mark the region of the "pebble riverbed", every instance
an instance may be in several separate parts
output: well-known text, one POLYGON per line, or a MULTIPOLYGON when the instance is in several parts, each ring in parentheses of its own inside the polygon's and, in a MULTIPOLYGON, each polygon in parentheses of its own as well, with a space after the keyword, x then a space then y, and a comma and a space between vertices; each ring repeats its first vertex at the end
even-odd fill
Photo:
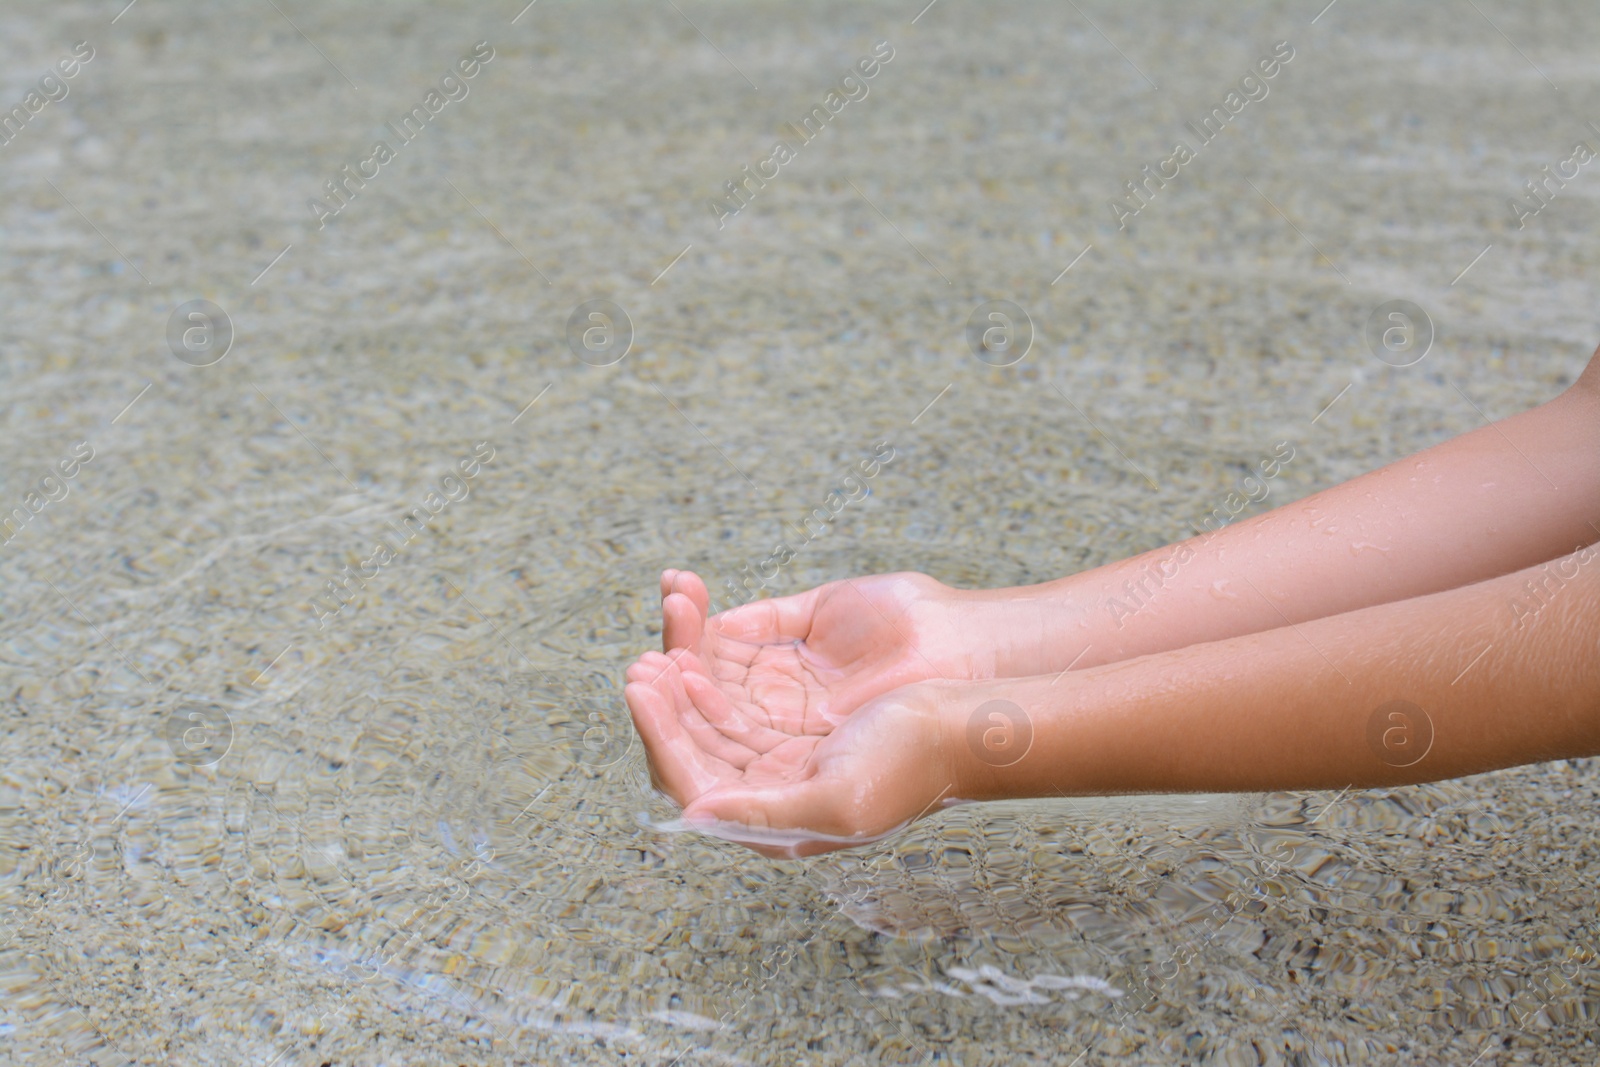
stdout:
POLYGON ((1416 788, 1295 795, 1047 801, 953 808, 871 848, 785 864, 697 835, 668 832, 619 694, 622 668, 659 639, 656 573, 692 565, 718 587, 822 501, 846 468, 887 440, 897 458, 771 585, 780 594, 849 574, 915 568, 962 587, 1046 580, 1184 537, 1282 440, 1296 451, 1254 514, 1552 397, 1593 349, 1594 165, 1534 205, 1523 187, 1600 138, 1594 55, 1600 8, 1558 4, 1164 3, 593 4, 21 2, 0 11, 0 108, 23 110, 0 156, 0 516, 25 509, 0 554, 0 1063, 261 1065, 496 1064, 1593 1064, 1600 989, 1598 766, 1566 761, 1416 788), (1112 206, 1282 41, 1294 57, 1120 227, 1112 206), (1426 310, 1434 336, 1426 359, 1391 367, 1363 339, 1372 310, 1395 299, 1426 310), (995 367, 968 348, 968 317, 989 299, 1024 308, 1034 336, 1024 359, 995 367), (625 358, 576 357, 568 318, 589 300, 613 301, 632 325, 625 358), (808 144, 785 133, 883 41, 893 54, 808 144), (405 543, 340 606, 324 590, 383 537, 405 543), (786 135, 796 152, 734 211, 726 190, 786 135), (197 299, 226 313, 187 336, 173 309, 197 299), (430 520, 412 540, 395 531, 420 503, 430 520), (428 114, 404 141, 391 128, 420 105, 428 114))

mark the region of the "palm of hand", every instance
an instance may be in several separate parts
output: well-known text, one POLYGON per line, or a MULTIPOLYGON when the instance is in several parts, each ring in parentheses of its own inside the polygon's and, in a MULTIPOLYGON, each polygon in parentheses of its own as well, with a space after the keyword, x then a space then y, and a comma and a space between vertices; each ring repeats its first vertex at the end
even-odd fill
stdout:
POLYGON ((769 827, 777 817, 786 825, 809 806, 815 812, 823 782, 852 776, 861 739, 882 731, 851 717, 866 702, 897 687, 944 673, 959 674, 968 668, 959 655, 937 654, 941 628, 914 610, 943 589, 934 580, 915 575, 889 575, 826 585, 797 596, 759 602, 722 614, 707 624, 708 595, 702 582, 688 571, 663 574, 665 653, 648 653, 628 670, 627 700, 649 754, 652 776, 691 816, 698 812, 734 813, 737 821, 769 827))
POLYGON ((910 686, 868 703, 837 724, 821 720, 821 732, 802 732, 809 724, 797 718, 770 715, 758 705, 731 701, 704 671, 704 664, 694 653, 680 649, 669 655, 649 653, 631 668, 627 700, 647 749, 656 784, 684 806, 685 819, 709 833, 737 841, 773 858, 807 855, 872 841, 930 809, 945 791, 938 789, 937 728, 930 728, 930 703, 910 686), (656 672, 650 681, 636 680, 647 672, 656 672))

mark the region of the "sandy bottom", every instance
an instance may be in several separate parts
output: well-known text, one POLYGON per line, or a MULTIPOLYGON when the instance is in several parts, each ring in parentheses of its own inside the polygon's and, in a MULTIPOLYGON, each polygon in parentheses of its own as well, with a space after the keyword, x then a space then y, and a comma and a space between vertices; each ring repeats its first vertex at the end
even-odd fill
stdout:
POLYGON ((1259 511, 1554 396, 1593 348, 1596 177, 1589 166, 1519 225, 1509 201, 1595 134, 1594 7, 1365 3, 1253 4, 1204 15, 1183 4, 721 4, 316 4, 30 3, 0 13, 0 103, 29 117, 0 155, 0 516, 25 509, 0 557, 0 1055, 6 1063, 340 1064, 1568 1064, 1595 1060, 1598 771, 1585 761, 1392 791, 958 807, 863 851, 777 864, 715 839, 654 829, 675 813, 653 794, 617 688, 622 667, 659 638, 654 577, 663 565, 697 566, 719 587, 822 501, 846 468, 887 440, 897 458, 771 585, 779 593, 852 573, 916 568, 966 587, 1043 580, 1185 536, 1281 440, 1297 450, 1259 511), (1362 339, 1372 309, 1393 299, 1422 306, 1436 335, 1420 363, 1391 368, 1362 339), (1026 358, 1002 368, 974 358, 966 323, 990 299, 1023 307, 1034 334, 1026 358), (1285 39, 1294 58, 1204 146, 1189 130, 1285 39), (788 131, 881 41, 894 53, 808 144, 788 131), (1111 201, 1182 139, 1195 154, 1119 228, 1111 201), (588 348, 568 318, 591 299, 623 308, 588 348), (731 201, 724 185, 771 160, 780 137, 794 150, 771 179, 731 201), (62 82, 39 82, 84 39, 94 54, 62 82), (220 307, 222 321, 172 317, 194 299, 220 307), (390 127, 416 106, 428 117, 406 142, 390 127))

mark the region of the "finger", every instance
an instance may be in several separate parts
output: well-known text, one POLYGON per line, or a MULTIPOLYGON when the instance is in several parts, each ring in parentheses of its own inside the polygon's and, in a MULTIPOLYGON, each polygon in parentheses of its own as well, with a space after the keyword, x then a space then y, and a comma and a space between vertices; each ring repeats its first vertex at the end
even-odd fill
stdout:
POLYGON ((709 592, 704 581, 695 572, 687 570, 673 571, 674 581, 671 591, 688 596, 697 607, 702 620, 708 615, 710 607, 709 592))
POLYGON ((681 676, 691 674, 712 678, 711 666, 689 649, 676 649, 669 653, 646 652, 627 670, 627 680, 656 685, 665 675, 670 675, 681 680, 681 676))
POLYGON ((734 740, 708 722, 687 698, 680 707, 678 717, 681 729, 702 752, 741 772, 761 754, 734 740))
POLYGON ((679 572, 675 569, 669 568, 662 571, 660 577, 660 594, 663 601, 673 590, 673 586, 676 576, 679 572))
POLYGON ((692 770, 674 749, 676 717, 668 705, 667 698, 653 687, 642 683, 631 683, 624 687, 624 698, 644 746, 653 778, 661 789, 681 806, 685 806, 704 791, 692 770))
POLYGON ((625 677, 628 682, 652 683, 661 673, 662 668, 650 661, 648 657, 652 655, 661 655, 657 653, 648 653, 643 655, 626 669, 625 677))
POLYGON ((653 777, 667 794, 681 806, 685 806, 716 784, 720 777, 710 759, 697 748, 681 727, 678 715, 667 696, 656 687, 635 682, 624 687, 624 696, 645 749, 653 777))
POLYGON ((667 685, 682 727, 702 750, 746 774, 754 761, 795 740, 789 732, 772 727, 766 710, 750 703, 743 693, 725 694, 722 684, 699 671, 675 669, 667 685))
POLYGON ((691 703, 683 684, 684 667, 679 657, 684 653, 680 650, 670 655, 647 653, 640 659, 641 673, 647 675, 642 680, 660 693, 667 699, 675 714, 680 714, 691 703))
POLYGON ((700 647, 706 620, 705 609, 683 592, 672 592, 663 600, 663 649, 668 652, 678 649, 694 649, 700 647))
POLYGON ((713 683, 699 674, 674 670, 667 680, 682 729, 702 751, 741 771, 762 754, 744 742, 750 731, 742 729, 737 714, 713 683), (724 729, 723 722, 733 721, 733 729, 724 729), (716 716, 720 721, 713 723, 707 714, 716 716))
POLYGON ((637 661, 625 670, 625 682, 632 683, 650 684, 657 674, 642 662, 637 661))
POLYGON ((692 649, 680 648, 664 654, 656 653, 645 653, 679 673, 693 673, 710 676, 710 668, 706 661, 692 649))
POLYGON ((805 639, 809 636, 820 587, 800 594, 757 601, 728 610, 711 617, 709 629, 715 635, 756 643, 774 643, 805 639))
POLYGON ((703 720, 719 733, 754 753, 765 753, 792 739, 791 735, 772 729, 761 722, 767 716, 752 714, 752 710, 731 699, 713 679, 696 672, 685 672, 682 676, 682 683, 688 697, 703 720))
POLYGON ((674 659, 663 653, 650 651, 643 654, 625 671, 626 681, 653 684, 668 670, 678 669, 674 659))
POLYGON ((700 656, 688 649, 676 649, 670 655, 678 657, 677 668, 686 674, 696 674, 715 682, 728 699, 737 703, 747 698, 754 648, 724 643, 717 655, 700 656), (727 656, 728 652, 739 653, 734 659, 727 656))
POLYGON ((703 720, 685 683, 692 678, 702 684, 709 680, 706 663, 687 648, 678 648, 668 653, 646 653, 638 658, 635 680, 645 681, 646 685, 654 686, 667 700, 683 723, 703 720))

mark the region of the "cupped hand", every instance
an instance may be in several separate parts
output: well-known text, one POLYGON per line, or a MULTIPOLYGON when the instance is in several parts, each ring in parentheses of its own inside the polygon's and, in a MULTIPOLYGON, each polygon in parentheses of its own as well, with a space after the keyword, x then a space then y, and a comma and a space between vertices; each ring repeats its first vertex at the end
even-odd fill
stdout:
POLYGON ((936 808, 949 795, 954 767, 941 724, 937 683, 908 686, 869 701, 840 722, 767 711, 761 704, 733 700, 710 676, 702 659, 687 648, 647 654, 630 670, 625 696, 644 744, 656 784, 684 808, 684 823, 710 834, 737 841, 773 858, 790 858, 856 846, 877 840, 936 808))
POLYGON ((834 581, 797 595, 758 601, 708 617, 709 596, 703 581, 691 571, 667 570, 662 575, 664 651, 686 650, 696 655, 702 670, 734 705, 752 705, 776 727, 794 734, 822 735, 867 701, 906 684, 934 678, 969 679, 983 675, 985 666, 976 652, 982 635, 961 631, 967 616, 956 591, 925 574, 897 573, 834 581))

